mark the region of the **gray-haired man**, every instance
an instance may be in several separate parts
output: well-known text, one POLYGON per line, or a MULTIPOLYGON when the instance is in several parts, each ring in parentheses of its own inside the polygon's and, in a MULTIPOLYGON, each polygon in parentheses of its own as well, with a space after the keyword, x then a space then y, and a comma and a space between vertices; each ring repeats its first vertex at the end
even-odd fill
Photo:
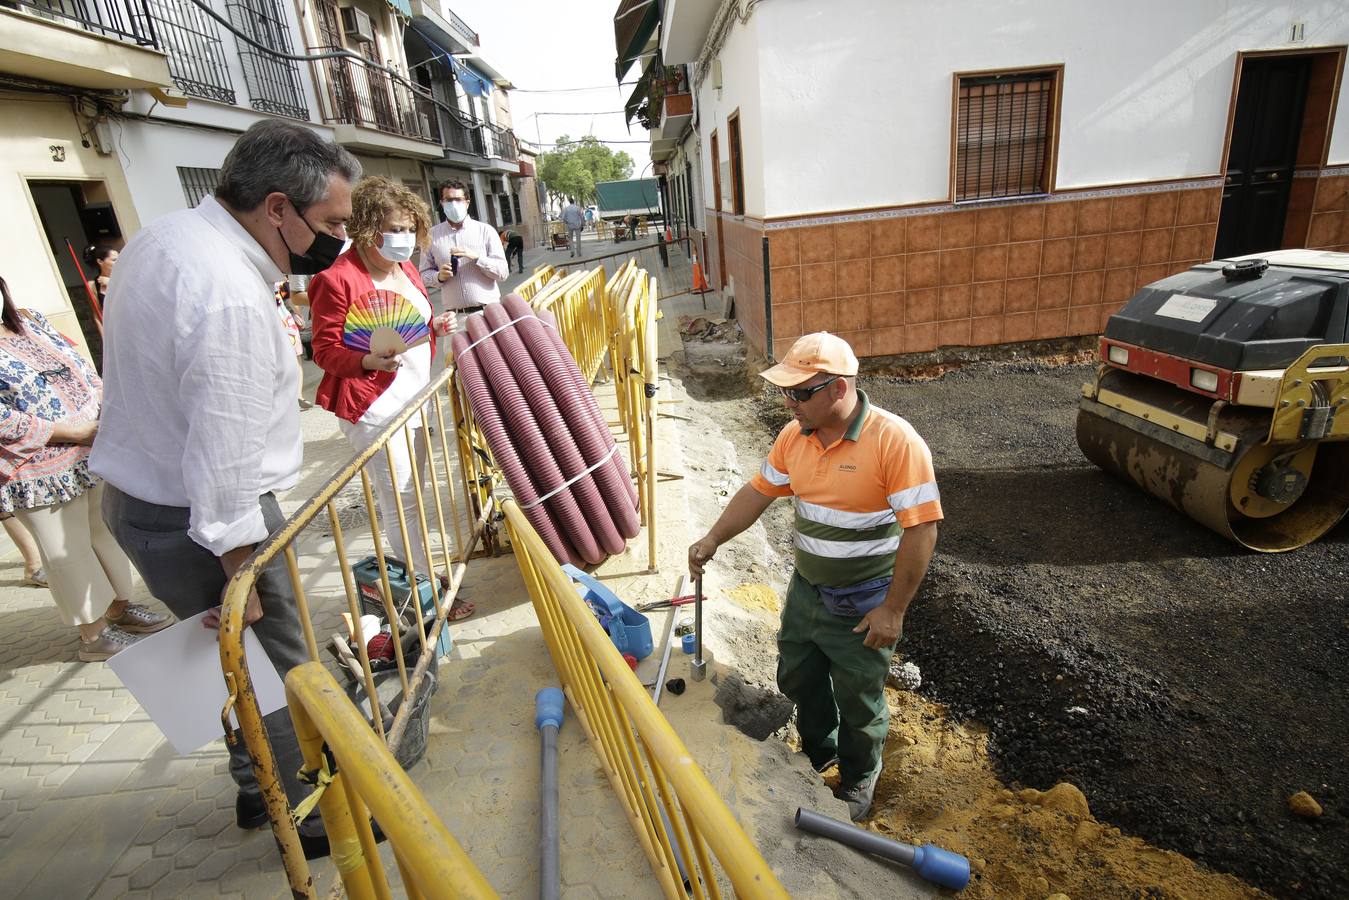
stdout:
MULTIPOLYGON (((360 164, 346 151, 298 125, 267 120, 242 134, 224 161, 215 197, 204 197, 195 208, 161 217, 134 236, 122 252, 105 323, 103 412, 89 467, 106 481, 103 518, 154 594, 181 619, 204 613, 207 627, 217 627, 222 588, 257 545, 284 522, 274 494, 296 485, 303 447, 296 403, 299 376, 292 350, 276 316, 273 289, 284 273, 309 274, 325 269, 340 252, 360 164)), ((261 576, 244 616, 282 676, 307 657, 285 566, 278 561, 261 576)), ((250 759, 241 739, 231 751, 231 773, 239 786, 236 816, 240 828, 258 827, 268 821, 250 759)), ((287 711, 269 715, 265 723, 292 806, 308 792, 295 778, 301 761, 287 711)), ((327 852, 327 842, 318 821, 300 827, 307 857, 327 852)))

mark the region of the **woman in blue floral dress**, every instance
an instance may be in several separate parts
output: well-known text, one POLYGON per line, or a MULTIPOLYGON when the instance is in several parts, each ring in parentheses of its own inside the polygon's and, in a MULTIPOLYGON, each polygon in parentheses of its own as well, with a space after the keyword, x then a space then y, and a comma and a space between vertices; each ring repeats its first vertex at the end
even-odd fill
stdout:
POLYGON ((38 544, 49 586, 64 621, 80 630, 79 659, 87 661, 105 660, 144 634, 169 626, 170 618, 128 601, 134 589, 132 566, 100 518, 102 483, 87 470, 87 457, 98 427, 102 382, 92 367, 40 313, 16 308, 5 280, 0 278, 3 309, 0 313, 0 513, 11 513, 30 531, 38 544))

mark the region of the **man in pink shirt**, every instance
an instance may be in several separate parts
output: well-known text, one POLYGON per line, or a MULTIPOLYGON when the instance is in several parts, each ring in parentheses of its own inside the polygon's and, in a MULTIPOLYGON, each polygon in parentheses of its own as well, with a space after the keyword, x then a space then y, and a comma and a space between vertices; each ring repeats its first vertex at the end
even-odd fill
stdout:
POLYGON ((492 226, 469 217, 469 201, 465 185, 458 181, 445 181, 438 190, 441 208, 446 220, 430 229, 430 246, 422 253, 419 271, 427 290, 439 289, 441 298, 440 310, 467 313, 477 312, 486 304, 500 301, 499 282, 507 279, 509 268, 500 238, 492 226))

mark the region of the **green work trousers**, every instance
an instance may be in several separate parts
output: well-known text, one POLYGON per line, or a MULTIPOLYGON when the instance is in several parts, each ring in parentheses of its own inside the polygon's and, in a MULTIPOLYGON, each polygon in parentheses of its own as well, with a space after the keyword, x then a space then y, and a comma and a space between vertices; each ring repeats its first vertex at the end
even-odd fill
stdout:
POLYGON ((797 705, 797 725, 804 750, 816 767, 838 755, 842 787, 850 788, 863 783, 879 771, 890 718, 884 688, 894 645, 873 649, 864 646, 865 633, 852 633, 861 619, 837 616, 825 610, 816 588, 794 571, 787 591, 778 639, 779 657, 777 672, 778 688, 797 705))

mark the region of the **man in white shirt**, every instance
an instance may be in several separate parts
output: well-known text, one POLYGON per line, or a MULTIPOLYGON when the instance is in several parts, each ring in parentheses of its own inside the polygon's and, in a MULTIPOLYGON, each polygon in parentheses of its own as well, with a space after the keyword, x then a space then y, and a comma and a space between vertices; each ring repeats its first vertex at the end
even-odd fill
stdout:
MULTIPOLYGON (((241 136, 224 161, 215 197, 204 197, 196 208, 163 216, 136 234, 122 251, 105 321, 103 410, 89 468, 106 481, 103 518, 154 594, 182 620, 204 612, 207 627, 218 627, 222 589, 255 548, 285 522, 274 494, 296 485, 303 449, 296 400, 299 376, 290 344, 276 317, 272 286, 287 273, 311 274, 329 266, 341 248, 353 184, 361 175, 361 165, 346 151, 296 124, 272 120, 258 123, 241 136)), ((245 618, 281 675, 308 659, 283 559, 266 568, 248 602, 245 618)), ((293 807, 308 791, 295 778, 301 759, 286 709, 265 719, 283 786, 293 807)), ((268 820, 248 751, 240 739, 231 750, 231 773, 239 786, 235 815, 240 828, 258 827, 268 820)), ((327 852, 321 822, 300 832, 307 856, 327 852)))
POLYGON ((480 311, 487 303, 501 302, 498 283, 508 278, 509 268, 499 235, 490 225, 473 219, 468 214, 468 198, 466 186, 460 181, 446 181, 439 186, 438 193, 446 220, 430 229, 430 245, 422 252, 419 271, 428 290, 439 289, 441 298, 440 311, 454 311, 461 314, 480 311))
POLYGON ((586 223, 585 213, 576 203, 574 199, 569 199, 567 205, 561 210, 561 218, 567 231, 569 248, 572 257, 577 257, 581 255, 581 245, 582 233, 586 223))

